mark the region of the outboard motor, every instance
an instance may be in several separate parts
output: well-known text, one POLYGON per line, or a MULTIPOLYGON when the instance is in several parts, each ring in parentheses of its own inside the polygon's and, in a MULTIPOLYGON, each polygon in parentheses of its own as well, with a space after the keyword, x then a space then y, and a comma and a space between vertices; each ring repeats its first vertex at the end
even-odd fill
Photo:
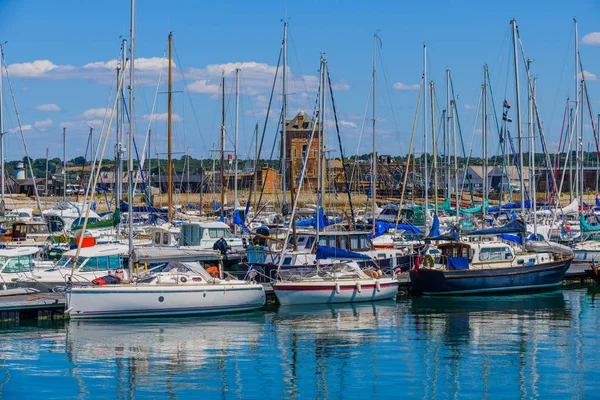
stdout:
POLYGON ((213 250, 218 250, 221 254, 225 254, 230 248, 228 244, 227 243, 226 239, 222 238, 215 242, 215 243, 213 246, 213 250))

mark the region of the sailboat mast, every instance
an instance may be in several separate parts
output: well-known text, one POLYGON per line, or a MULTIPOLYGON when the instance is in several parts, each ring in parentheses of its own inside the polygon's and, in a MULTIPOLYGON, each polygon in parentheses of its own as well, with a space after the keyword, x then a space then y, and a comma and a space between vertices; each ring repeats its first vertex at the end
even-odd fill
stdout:
POLYGON ((221 199, 221 206, 220 211, 221 217, 224 217, 224 194, 225 188, 224 165, 224 153, 225 131, 225 74, 223 70, 222 75, 221 87, 222 89, 222 102, 221 125, 220 158, 220 167, 221 189, 220 197, 221 199))
POLYGON ((167 181, 168 189, 168 222, 173 222, 173 187, 172 176, 173 172, 172 155, 172 31, 168 36, 168 51, 169 55, 168 66, 168 114, 167 118, 168 128, 168 133, 167 137, 168 147, 167 151, 168 163, 167 169, 168 173, 167 181))
POLYGON ((134 103, 134 87, 135 83, 134 72, 135 74, 134 61, 135 58, 134 53, 135 15, 135 0, 131 0, 131 14, 130 37, 130 65, 129 100, 129 123, 128 154, 128 190, 129 196, 128 233, 129 267, 129 275, 131 278, 133 271, 133 260, 132 256, 133 248, 133 226, 134 204, 133 163, 133 139, 135 122, 134 103))
POLYGON ((282 74, 282 135, 281 144, 282 148, 281 153, 281 160, 282 204, 282 214, 287 214, 287 201, 286 197, 287 193, 287 136, 286 132, 287 114, 287 30, 288 24, 284 21, 283 46, 283 61, 282 65, 283 69, 282 74))
POLYGON ((323 144, 322 140, 324 131, 324 104, 325 92, 324 75, 325 61, 322 55, 320 61, 319 101, 318 116, 319 136, 317 142, 318 151, 317 168, 318 174, 317 179, 318 183, 317 194, 317 212, 315 216, 316 228, 316 239, 318 244, 319 238, 319 231, 324 228, 320 224, 320 217, 321 209, 323 206, 323 177, 322 170, 323 166, 322 162, 323 158, 323 144))
MULTIPOLYGON (((576 136, 577 134, 578 123, 583 129, 583 102, 581 101, 579 89, 580 85, 579 68, 579 51, 578 28, 577 20, 573 17, 575 36, 574 34, 575 46, 575 83, 574 87, 575 91, 575 104, 577 104, 573 122, 573 131, 576 136), (577 107, 581 108, 581 121, 578 121, 577 111, 577 107)), ((583 186, 583 182, 580 182, 579 164, 580 152, 580 144, 581 136, 575 144, 577 157, 575 161, 576 165, 576 187, 575 198, 579 197, 580 185, 583 186)), ((580 206, 583 207, 582 199, 580 199, 580 206)), ((583 73, 581 77, 583 79, 583 73)))
POLYGON ((68 177, 66 169, 67 167, 66 152, 66 127, 63 127, 63 201, 66 201, 67 175, 68 177))
MULTIPOLYGON (((116 208, 120 210, 120 205, 123 195, 123 148, 123 136, 125 132, 124 122, 125 120, 125 111, 124 113, 125 104, 123 96, 119 93, 118 97, 117 116, 117 141, 116 148, 117 152, 116 157, 116 163, 117 167, 115 184, 116 182, 116 208)), ((116 69, 118 75, 127 73, 125 72, 127 53, 127 42, 124 38, 122 41, 122 58, 120 66, 116 69)))
MULTIPOLYGON (((376 141, 376 53, 378 36, 374 33, 374 43, 372 81, 373 81, 372 118, 373 145, 372 156, 372 173, 371 186, 372 208, 372 229, 375 233, 376 221, 377 216, 376 211, 377 206, 376 201, 376 194, 377 164, 376 141)), ((400 209, 403 205, 399 205, 400 209)))
POLYGON ((482 170, 483 185, 482 190, 482 214, 484 218, 486 214, 485 202, 488 197, 487 194, 489 183, 488 185, 488 181, 487 144, 487 65, 484 65, 484 81, 482 87, 482 165, 483 163, 482 170))
POLYGON ((425 42, 423 45, 423 111, 423 147, 424 167, 423 171, 424 179, 424 207, 425 219, 427 215, 428 199, 428 187, 429 183, 428 178, 428 171, 427 148, 427 88, 426 90, 427 82, 427 50, 425 42))
MULTIPOLYGON (((535 173, 535 133, 533 115, 533 101, 535 97, 537 80, 538 79, 534 78, 532 91, 531 91, 529 103, 530 137, 530 149, 531 157, 529 177, 532 196, 531 201, 532 201, 531 208, 533 216, 534 233, 537 237, 537 217, 536 213, 537 195, 535 173)), ((528 65, 528 75, 530 75, 530 70, 528 65)))
POLYGON ((4 120, 3 97, 3 93, 2 95, 3 87, 3 79, 4 57, 3 48, 1 43, 0 46, 0 159, 1 189, 0 207, 0 211, 5 212, 5 171, 4 140, 4 120))
MULTIPOLYGON (((238 206, 238 145, 239 123, 239 75, 240 69, 236 67, 236 77, 235 100, 235 129, 234 152, 234 169, 235 167, 234 176, 234 202, 233 207, 235 212, 238 206)), ((234 225, 234 233, 237 233, 237 225, 234 225)))
POLYGON ((517 117, 518 146, 519 150, 519 166, 521 170, 520 179, 521 207, 521 215, 524 216, 525 212, 525 199, 524 197, 525 189, 523 177, 523 169, 522 134, 521 118, 520 99, 519 74, 517 46, 517 30, 516 19, 511 20, 513 35, 514 67, 515 77, 516 107, 517 117))
POLYGON ((434 81, 430 81, 430 93, 431 115, 432 144, 433 159, 434 181, 434 194, 435 214, 438 215, 438 188, 437 159, 437 148, 435 138, 435 122, 434 118, 435 110, 434 105, 435 101, 434 96, 434 81))
POLYGON ((449 71, 450 70, 446 69, 446 98, 446 109, 444 115, 444 126, 446 142, 445 146, 446 160, 446 172, 447 198, 451 198, 451 183, 450 148, 451 144, 450 135, 450 121, 451 115, 450 92, 449 75, 449 71))

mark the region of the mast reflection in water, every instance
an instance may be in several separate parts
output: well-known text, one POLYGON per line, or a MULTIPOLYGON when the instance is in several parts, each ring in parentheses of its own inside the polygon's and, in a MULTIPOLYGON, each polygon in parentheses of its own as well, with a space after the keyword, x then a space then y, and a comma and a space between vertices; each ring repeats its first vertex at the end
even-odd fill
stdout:
POLYGON ((510 296, 415 298, 400 301, 346 305, 281 307, 275 310, 209 318, 118 321, 80 321, 26 325, 5 324, 0 332, 0 393, 2 398, 112 398, 127 399, 158 398, 291 398, 462 398, 597 398, 596 369, 599 362, 600 294, 594 290, 578 289, 547 293, 510 296))

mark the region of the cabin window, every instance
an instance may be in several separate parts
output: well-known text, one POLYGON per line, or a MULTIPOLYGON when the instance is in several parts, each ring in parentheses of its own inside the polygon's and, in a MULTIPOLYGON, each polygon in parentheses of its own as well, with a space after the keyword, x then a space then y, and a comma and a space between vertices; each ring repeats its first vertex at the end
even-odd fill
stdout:
POLYGON ((169 233, 163 233, 163 242, 162 240, 163 245, 169 245, 170 241, 169 240, 169 235, 170 237, 169 233))
POLYGON ((100 257, 90 257, 83 267, 81 267, 80 272, 89 272, 98 270, 98 259, 102 258, 100 257))
MULTIPOLYGON (((7 273, 11 273, 26 272, 31 271, 32 263, 30 256, 16 256, 18 257, 13 257, 9 259, 4 268, 1 272, 7 273)), ((6 262, 6 258, 2 257, 2 262, 6 262)))
POLYGON ((305 247, 307 249, 311 249, 315 241, 315 237, 311 236, 309 238, 308 236, 305 247))
POLYGON ((522 265, 524 264, 524 260, 523 259, 519 259, 518 261, 517 259, 517 263, 518 265, 522 265))
POLYGON ((359 235, 359 247, 362 249, 366 249, 370 247, 368 239, 369 238, 365 235, 359 235))
POLYGON ((353 249, 357 249, 365 247, 360 245, 360 236, 358 235, 352 235, 350 236, 351 248, 353 249))
POLYGON ((339 239, 339 248, 343 249, 348 250, 348 237, 346 236, 340 236, 339 239))
POLYGON ((328 245, 327 241, 327 237, 325 236, 321 236, 319 239, 319 245, 323 246, 327 246, 328 245))
POLYGON ((380 259, 386 259, 386 255, 385 253, 381 253, 377 255, 377 258, 380 259))
POLYGON ((506 250, 508 249, 501 247, 503 248, 484 248, 480 250, 480 261, 504 261, 506 258, 506 250))
POLYGON ((292 263, 292 257, 286 257, 283 262, 283 265, 291 265, 292 263))
POLYGON ((155 244, 160 244, 161 240, 160 241, 161 237, 160 232, 155 232, 155 238, 154 240, 155 244))
POLYGON ((209 233, 209 237, 213 239, 225 238, 230 237, 232 236, 229 230, 230 229, 222 228, 210 228, 208 229, 209 233))

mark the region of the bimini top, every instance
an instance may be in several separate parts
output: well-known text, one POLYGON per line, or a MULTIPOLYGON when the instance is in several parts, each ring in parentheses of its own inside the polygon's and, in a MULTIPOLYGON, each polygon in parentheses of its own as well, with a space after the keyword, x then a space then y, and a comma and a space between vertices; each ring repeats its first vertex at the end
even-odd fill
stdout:
MULTIPOLYGON (((79 255, 81 257, 96 257, 116 255, 127 255, 129 250, 127 245, 101 245, 100 246, 96 246, 81 248, 79 255)), ((67 251, 62 255, 68 257, 75 256, 77 253, 77 249, 67 251)))
POLYGON ((37 247, 16 247, 10 248, 0 248, 0 257, 8 257, 23 256, 32 255, 38 253, 41 249, 37 247))

